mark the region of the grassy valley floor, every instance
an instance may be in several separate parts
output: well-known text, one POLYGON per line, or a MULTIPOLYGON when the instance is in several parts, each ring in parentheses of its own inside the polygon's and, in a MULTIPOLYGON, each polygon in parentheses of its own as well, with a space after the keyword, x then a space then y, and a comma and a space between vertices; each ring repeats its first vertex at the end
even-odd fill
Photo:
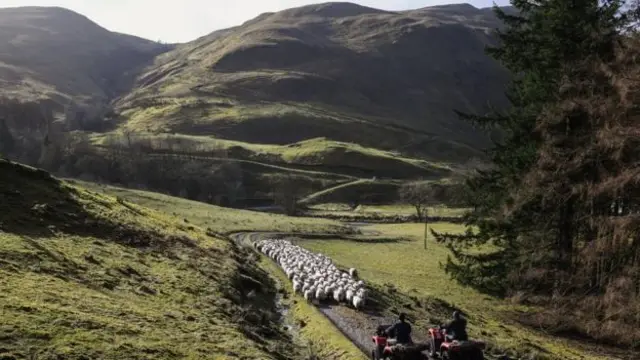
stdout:
MULTIPOLYGON (((353 230, 335 221, 312 218, 297 218, 280 215, 225 208, 155 193, 71 180, 71 182, 103 194, 107 194, 164 212, 180 216, 184 224, 207 228, 222 234, 243 231, 271 231, 301 233, 309 232, 339 235, 353 230)), ((291 293, 290 283, 276 265, 268 259, 260 257, 259 266, 266 271, 275 279, 280 292, 284 294, 283 305, 288 308, 286 321, 295 329, 292 331, 298 355, 308 359, 312 354, 328 360, 355 360, 364 359, 363 353, 343 336, 341 332, 312 305, 305 302, 291 293)))
MULTIPOLYGON (((340 265, 357 267, 362 277, 384 296, 384 301, 390 312, 405 311, 411 315, 417 327, 422 328, 444 320, 448 314, 439 310, 454 307, 462 309, 469 316, 471 336, 488 340, 492 347, 491 353, 504 353, 538 359, 630 359, 625 352, 553 337, 519 324, 514 320, 519 313, 536 310, 489 297, 451 281, 438 264, 448 257, 448 249, 430 239, 425 251, 422 240, 424 224, 398 224, 365 226, 362 230, 371 232, 370 236, 361 236, 359 241, 351 241, 338 236, 350 230, 338 222, 315 218, 297 218, 224 208, 153 193, 86 183, 82 185, 158 210, 179 215, 183 223, 213 229, 221 233, 244 231, 267 231, 336 234, 336 239, 301 240, 300 245, 328 255, 340 265)), ((345 360, 360 353, 315 308, 303 302, 299 296, 291 296, 289 287, 277 265, 263 258, 259 263, 272 277, 277 279, 289 310, 287 316, 292 324, 307 324, 298 330, 296 343, 308 347, 316 340, 322 341, 314 350, 325 359, 345 360)), ((447 223, 433 223, 433 227, 439 231, 463 231, 462 225, 447 223)), ((408 212, 409 208, 384 206, 363 210, 388 212, 398 210, 408 212)), ((457 215, 456 209, 440 209, 445 214, 457 215)), ((331 206, 320 206, 327 211, 333 210, 331 206)))

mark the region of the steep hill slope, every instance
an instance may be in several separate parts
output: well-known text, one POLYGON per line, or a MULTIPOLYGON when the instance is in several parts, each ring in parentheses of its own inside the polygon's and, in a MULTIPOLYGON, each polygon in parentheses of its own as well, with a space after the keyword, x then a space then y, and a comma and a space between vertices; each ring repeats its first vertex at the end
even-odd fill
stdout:
POLYGON ((108 31, 80 14, 62 8, 52 7, 19 7, 17 8, 0 8, 0 98, 10 98, 21 102, 32 101, 45 104, 56 111, 62 111, 63 107, 73 102, 94 108, 103 106, 116 96, 130 89, 131 83, 141 66, 146 65, 157 55, 172 47, 135 37, 108 31))
POLYGON ((506 104, 503 93, 507 75, 497 63, 484 54, 485 46, 494 42, 492 31, 500 24, 489 9, 479 9, 467 4, 430 7, 411 11, 389 12, 347 3, 324 3, 264 14, 237 27, 215 32, 158 57, 138 80, 135 90, 118 101, 117 110, 128 120, 125 126, 138 130, 200 134, 214 134, 225 138, 250 142, 285 144, 316 137, 349 142, 385 149, 398 149, 410 153, 420 153, 434 159, 460 159, 479 154, 476 150, 486 144, 486 137, 458 119, 453 110, 484 111, 489 104, 500 107, 506 104))
MULTIPOLYGON (((291 339, 277 321, 274 285, 249 254, 231 242, 165 214, 138 206, 114 197, 97 194, 55 179, 45 172, 0 160, 0 307, 2 311, 0 359, 166 359, 189 358, 242 359, 289 359, 297 357, 297 350, 291 346, 291 339)), ((276 225, 278 217, 262 216, 262 226, 276 225)))

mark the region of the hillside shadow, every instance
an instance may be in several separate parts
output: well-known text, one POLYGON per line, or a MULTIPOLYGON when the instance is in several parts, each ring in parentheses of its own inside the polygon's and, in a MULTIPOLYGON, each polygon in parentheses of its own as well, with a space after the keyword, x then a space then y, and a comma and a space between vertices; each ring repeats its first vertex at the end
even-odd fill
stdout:
POLYGON ((302 234, 292 239, 295 241, 313 240, 336 241, 346 241, 360 243, 378 244, 412 242, 412 240, 408 238, 400 237, 365 237, 361 235, 351 235, 329 234, 302 234))
POLYGON ((372 285, 368 287, 369 293, 369 300, 367 306, 368 311, 375 315, 380 316, 392 314, 396 315, 402 312, 406 313, 411 317, 413 314, 415 317, 426 318, 430 321, 436 324, 443 319, 448 318, 454 310, 460 310, 443 300, 435 297, 425 297, 413 296, 400 291, 393 284, 386 284, 382 286, 376 285, 372 285))
POLYGON ((126 245, 138 247, 148 246, 162 237, 149 231, 117 223, 109 218, 109 212, 115 206, 125 207, 135 216, 138 210, 123 202, 114 203, 108 202, 97 196, 93 197, 88 194, 80 194, 76 188, 68 186, 45 171, 0 160, 0 231, 32 238, 46 238, 58 233, 107 239, 126 245), (86 201, 92 208, 90 213, 80 201, 86 201))
POLYGON ((342 240, 359 243, 376 244, 388 244, 393 243, 412 242, 412 240, 408 238, 400 237, 393 237, 367 238, 359 237, 343 236, 339 238, 342 240))

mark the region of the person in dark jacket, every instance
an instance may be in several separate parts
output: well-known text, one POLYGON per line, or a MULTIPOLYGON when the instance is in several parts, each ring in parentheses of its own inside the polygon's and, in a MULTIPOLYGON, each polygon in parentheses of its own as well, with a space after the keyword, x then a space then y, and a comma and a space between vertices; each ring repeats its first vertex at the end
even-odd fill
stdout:
POLYGON ((394 334, 398 344, 413 344, 411 337, 411 332, 412 330, 410 325, 406 321, 406 316, 403 312, 399 316, 399 321, 387 329, 386 332, 388 334, 394 334))
POLYGON ((464 317, 462 317, 459 311, 454 311, 453 316, 453 320, 449 324, 445 325, 445 328, 448 336, 453 340, 464 341, 468 341, 468 335, 466 331, 467 321, 464 317))

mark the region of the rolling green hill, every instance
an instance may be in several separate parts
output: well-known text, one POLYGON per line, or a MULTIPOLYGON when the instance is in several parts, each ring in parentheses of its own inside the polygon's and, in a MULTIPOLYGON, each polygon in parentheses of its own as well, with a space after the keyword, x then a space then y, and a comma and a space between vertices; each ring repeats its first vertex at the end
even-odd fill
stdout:
POLYGON ((143 133, 136 133, 128 137, 113 133, 93 134, 92 139, 94 145, 104 147, 141 147, 150 153, 161 154, 176 153, 223 159, 236 159, 237 161, 265 167, 270 166, 275 170, 287 171, 311 175, 317 175, 328 178, 345 179, 374 176, 400 179, 417 178, 438 178, 449 175, 452 170, 445 165, 418 159, 405 157, 400 154, 362 146, 356 144, 333 141, 323 138, 316 138, 285 145, 246 143, 238 141, 220 139, 204 136, 143 133))
MULTIPOLYGON (((239 359, 296 359, 300 352, 291 345, 291 338, 278 321, 275 305, 276 290, 273 283, 248 252, 229 240, 179 218, 130 203, 120 198, 94 192, 53 178, 46 172, 0 160, 0 299, 2 313, 0 359, 96 359, 158 359, 191 358, 239 359)), ((208 210, 199 215, 215 223, 210 226, 218 231, 235 227, 254 226, 247 222, 255 214, 255 222, 266 230, 308 225, 339 230, 339 226, 329 221, 315 221, 311 224, 279 216, 247 212, 219 210, 225 219, 221 221, 208 210)))
POLYGON ((123 126, 137 130, 191 134, 214 134, 224 138, 248 142, 283 144, 319 137, 384 149, 397 149, 439 160, 467 159, 486 143, 486 137, 456 117, 453 110, 482 112, 490 104, 500 107, 505 104, 503 92, 507 76, 498 64, 484 54, 484 47, 493 43, 492 30, 500 25, 490 10, 476 8, 467 4, 430 7, 411 11, 392 12, 373 9, 349 3, 325 3, 264 14, 237 27, 213 33, 161 55, 139 78, 133 91, 117 101, 117 109, 126 121, 123 126))
MULTIPOLYGON (((482 111, 490 105, 504 106, 503 85, 508 77, 498 64, 484 54, 484 47, 494 42, 492 32, 499 24, 490 9, 478 9, 466 3, 395 12, 378 10, 349 3, 324 3, 263 14, 238 26, 216 31, 186 44, 164 45, 127 35, 110 32, 81 15, 65 9, 49 7, 0 8, 0 154, 62 174, 139 187, 227 205, 210 189, 233 188, 231 198, 266 199, 282 176, 293 177, 304 186, 304 196, 360 179, 402 180, 447 177, 471 159, 482 158, 481 150, 487 143, 487 135, 456 118, 453 110, 482 111), (169 174, 161 180, 152 173, 169 174), (212 185, 216 176, 221 185, 212 185)), ((360 186, 346 190, 378 191, 378 187, 360 186)))
MULTIPOLYGON (((59 7, 22 7, 18 8, 0 8, 0 97, 5 103, 0 109, 6 111, 7 103, 18 102, 33 102, 43 104, 47 108, 60 113, 71 103, 96 111, 107 106, 112 99, 128 91, 138 71, 157 55, 172 48, 148 40, 108 31, 80 14, 59 7)), ((22 127, 21 119, 14 119, 13 127, 22 127)))

